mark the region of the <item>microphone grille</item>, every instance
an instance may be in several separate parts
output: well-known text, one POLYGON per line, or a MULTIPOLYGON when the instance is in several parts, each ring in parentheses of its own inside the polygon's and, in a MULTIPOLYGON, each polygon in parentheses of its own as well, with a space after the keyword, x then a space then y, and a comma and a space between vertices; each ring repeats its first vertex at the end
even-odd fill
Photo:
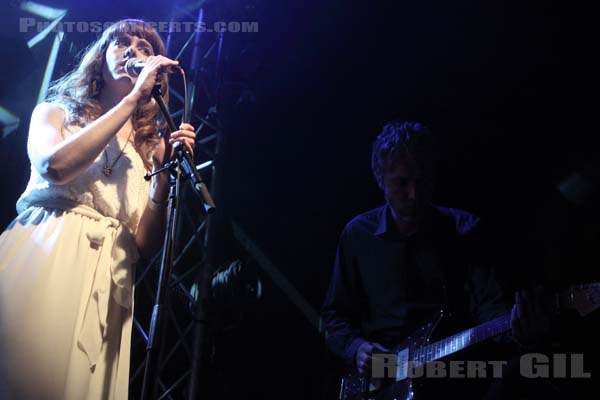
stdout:
POLYGON ((125 72, 129 75, 133 77, 137 77, 139 75, 139 71, 135 68, 135 64, 139 61, 135 58, 130 58, 126 63, 125 68, 125 72))

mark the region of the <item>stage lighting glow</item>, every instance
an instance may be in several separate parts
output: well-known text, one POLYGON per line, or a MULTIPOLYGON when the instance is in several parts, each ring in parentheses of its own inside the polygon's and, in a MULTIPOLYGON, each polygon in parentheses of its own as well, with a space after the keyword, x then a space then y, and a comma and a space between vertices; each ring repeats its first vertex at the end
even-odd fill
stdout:
POLYGON ((46 68, 37 101, 37 103, 41 103, 46 96, 52 76, 56 62, 60 45, 62 41, 64 36, 64 32, 58 32, 55 37, 46 68))
POLYGON ((40 32, 27 42, 29 48, 31 48, 43 40, 62 19, 66 14, 66 11, 61 17, 51 22, 45 29, 40 32))
POLYGON ((22 10, 38 16, 49 20, 60 19, 67 13, 67 9, 54 8, 49 6, 34 2, 30 1, 25 1, 20 4, 21 11, 22 10))
POLYGON ((20 119, 15 115, 8 110, 0 106, 0 134, 2 138, 4 138, 17 129, 20 123, 20 119))

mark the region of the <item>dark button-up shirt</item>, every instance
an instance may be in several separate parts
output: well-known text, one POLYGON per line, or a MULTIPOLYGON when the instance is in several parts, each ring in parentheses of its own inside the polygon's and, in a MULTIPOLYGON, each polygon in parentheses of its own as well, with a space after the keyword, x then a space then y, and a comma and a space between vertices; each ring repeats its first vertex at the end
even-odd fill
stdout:
POLYGON ((453 314, 458 321, 472 320, 476 322, 483 322, 507 312, 509 307, 502 303, 502 291, 482 259, 485 255, 476 234, 480 219, 464 211, 435 206, 417 233, 408 237, 402 236, 397 230, 388 206, 382 206, 358 216, 348 223, 342 233, 339 243, 331 282, 322 311, 327 333, 327 340, 332 351, 352 365, 358 347, 366 340, 379 342, 386 346, 391 346, 431 319, 442 309, 453 314))

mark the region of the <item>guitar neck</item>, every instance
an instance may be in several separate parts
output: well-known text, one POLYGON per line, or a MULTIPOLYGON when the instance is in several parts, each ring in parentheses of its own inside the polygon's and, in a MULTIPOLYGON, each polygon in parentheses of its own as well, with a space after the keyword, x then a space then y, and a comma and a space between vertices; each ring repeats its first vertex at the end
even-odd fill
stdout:
POLYGON ((510 330, 510 314, 508 314, 487 322, 478 326, 459 333, 426 346, 421 347, 413 351, 412 361, 418 364, 425 363, 437 360, 451 354, 510 330))
MULTIPOLYGON (((473 328, 464 331, 426 346, 421 347, 414 350, 412 360, 416 363, 425 363, 434 361, 510 330, 510 314, 507 314, 473 328)), ((554 294, 555 309, 571 308, 575 309, 583 316, 587 315, 600 307, 600 283, 594 282, 569 287, 567 290, 554 294)))

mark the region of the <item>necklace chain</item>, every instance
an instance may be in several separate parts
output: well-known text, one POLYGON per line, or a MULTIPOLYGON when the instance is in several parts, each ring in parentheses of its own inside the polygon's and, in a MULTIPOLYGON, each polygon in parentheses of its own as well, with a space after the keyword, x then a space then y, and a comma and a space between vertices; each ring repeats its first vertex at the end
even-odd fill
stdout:
MULTIPOLYGON (((122 149, 121 149, 119 154, 115 159, 113 163, 109 166, 107 150, 106 148, 104 149, 105 161, 105 165, 103 168, 103 172, 107 177, 111 175, 114 167, 118 161, 122 156, 123 155, 126 148, 129 143, 131 136, 134 132, 133 127, 129 134, 126 142, 122 149)), ((118 140, 117 143, 118 145, 118 140)))

